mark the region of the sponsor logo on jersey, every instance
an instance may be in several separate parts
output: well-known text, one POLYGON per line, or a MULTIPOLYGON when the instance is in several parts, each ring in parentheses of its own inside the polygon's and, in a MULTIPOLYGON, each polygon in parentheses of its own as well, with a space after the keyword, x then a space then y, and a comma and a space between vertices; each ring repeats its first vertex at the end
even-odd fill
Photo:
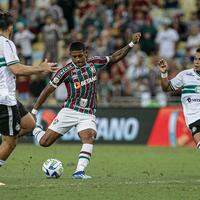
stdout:
POLYGON ((76 89, 80 89, 81 88, 81 84, 79 82, 75 82, 77 83, 74 83, 74 85, 76 89))
POLYGON ((196 76, 192 73, 186 73, 186 75, 191 76, 196 76))
POLYGON ((200 99, 197 99, 187 98, 188 103, 196 102, 200 102, 200 99))
POLYGON ((80 87, 95 81, 97 80, 97 78, 95 75, 94 77, 86 79, 86 80, 80 82, 76 82, 75 81, 74 86, 76 89, 80 89, 80 87))

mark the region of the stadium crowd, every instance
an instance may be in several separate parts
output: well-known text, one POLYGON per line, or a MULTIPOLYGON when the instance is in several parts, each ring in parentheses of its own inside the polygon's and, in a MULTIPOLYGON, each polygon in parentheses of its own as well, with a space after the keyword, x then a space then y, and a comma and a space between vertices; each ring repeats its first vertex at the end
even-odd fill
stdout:
MULTIPOLYGON (((157 64, 160 57, 167 59, 169 66, 170 78, 175 76, 179 71, 191 67, 193 60, 193 55, 196 48, 200 46, 200 1, 196 0, 188 1, 192 5, 185 6, 182 0, 72 0, 45 0, 41 1, 37 0, 10 0, 7 4, 8 8, 12 13, 16 21, 15 32, 13 39, 18 48, 18 52, 24 63, 28 64, 37 63, 43 58, 47 58, 52 62, 57 62, 62 65, 69 61, 69 55, 68 48, 70 43, 77 40, 82 41, 87 45, 89 56, 98 55, 108 55, 128 43, 132 33, 137 32, 142 32, 142 38, 140 44, 135 46, 125 59, 110 67, 99 72, 98 97, 98 103, 105 106, 112 104, 126 102, 132 105, 151 106, 164 106, 168 102, 166 101, 179 94, 171 94, 167 96, 162 91, 159 82, 160 75, 157 64)), ((19 77, 17 81, 17 86, 19 98, 27 104, 31 103, 37 97, 48 82, 50 76, 42 74, 31 78, 23 77, 19 77)), ((57 90, 54 97, 50 98, 48 104, 55 104, 64 100, 67 95, 64 87, 61 85, 57 90)), ((0 4, 0 8, 4 6, 0 4)))

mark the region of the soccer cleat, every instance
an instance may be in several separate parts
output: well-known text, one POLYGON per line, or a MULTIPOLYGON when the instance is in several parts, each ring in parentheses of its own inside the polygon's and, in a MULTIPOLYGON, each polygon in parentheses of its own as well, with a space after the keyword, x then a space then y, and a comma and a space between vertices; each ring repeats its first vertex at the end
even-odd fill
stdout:
POLYGON ((74 179, 91 179, 92 177, 84 174, 86 173, 83 171, 78 171, 76 172, 72 175, 73 180, 74 179))

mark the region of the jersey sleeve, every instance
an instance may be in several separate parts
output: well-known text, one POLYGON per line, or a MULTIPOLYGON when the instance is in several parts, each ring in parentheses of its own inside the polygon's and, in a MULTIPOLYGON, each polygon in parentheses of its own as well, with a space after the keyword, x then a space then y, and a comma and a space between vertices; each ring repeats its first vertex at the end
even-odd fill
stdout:
POLYGON ((68 78, 69 74, 69 70, 66 68, 64 67, 62 68, 55 73, 55 74, 51 79, 49 83, 51 85, 55 88, 56 88, 63 82, 68 78))
POLYGON ((89 61, 92 62, 95 68, 95 69, 99 69, 104 67, 108 64, 109 60, 109 57, 107 56, 95 56, 91 58, 90 57, 89 61))
POLYGON ((176 90, 181 88, 182 86, 183 88, 183 73, 181 72, 179 73, 172 79, 171 79, 169 83, 170 83, 170 85, 171 89, 175 91, 176 90))
POLYGON ((15 64, 20 62, 18 57, 16 48, 15 44, 11 41, 10 40, 6 40, 4 43, 3 53, 4 55, 7 66, 15 64))

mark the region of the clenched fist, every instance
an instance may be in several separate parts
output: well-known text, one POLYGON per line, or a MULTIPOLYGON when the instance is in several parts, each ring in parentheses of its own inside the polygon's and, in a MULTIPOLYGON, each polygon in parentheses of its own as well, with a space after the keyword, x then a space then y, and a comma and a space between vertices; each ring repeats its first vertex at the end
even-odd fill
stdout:
POLYGON ((135 42, 135 44, 139 42, 141 37, 141 33, 140 32, 136 32, 138 33, 134 33, 132 36, 132 40, 134 44, 135 42))

